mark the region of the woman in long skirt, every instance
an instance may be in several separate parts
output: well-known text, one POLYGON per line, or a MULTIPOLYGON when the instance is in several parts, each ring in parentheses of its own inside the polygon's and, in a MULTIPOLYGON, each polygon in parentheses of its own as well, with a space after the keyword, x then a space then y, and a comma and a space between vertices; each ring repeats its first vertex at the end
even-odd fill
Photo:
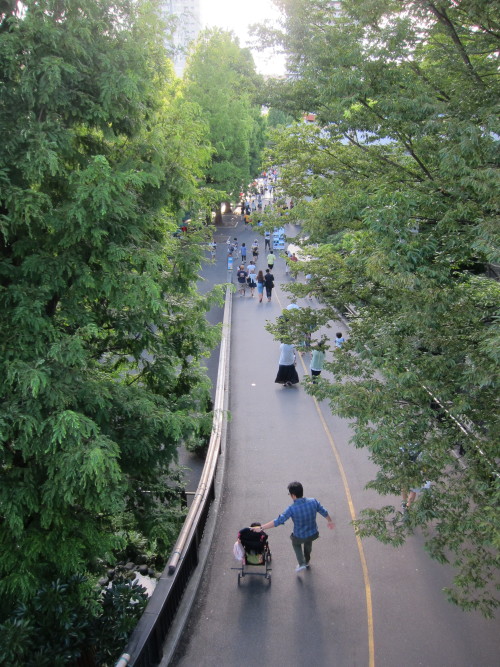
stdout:
POLYGON ((280 352, 279 367, 275 382, 288 387, 298 383, 299 379, 295 365, 295 353, 294 346, 290 344, 282 343, 280 345, 280 352))

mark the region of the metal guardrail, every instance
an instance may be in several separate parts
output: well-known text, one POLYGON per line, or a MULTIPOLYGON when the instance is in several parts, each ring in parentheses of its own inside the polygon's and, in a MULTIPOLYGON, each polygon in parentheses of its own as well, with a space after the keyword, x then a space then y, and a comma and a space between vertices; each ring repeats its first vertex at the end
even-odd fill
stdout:
POLYGON ((187 586, 199 562, 199 553, 210 509, 215 498, 216 474, 218 459, 221 449, 221 435, 226 416, 227 394, 226 378, 229 358, 232 291, 228 286, 226 294, 217 381, 214 402, 214 417, 211 436, 206 459, 199 485, 167 566, 161 576, 145 610, 131 636, 128 645, 115 667, 154 667, 162 660, 163 646, 177 613, 187 586))

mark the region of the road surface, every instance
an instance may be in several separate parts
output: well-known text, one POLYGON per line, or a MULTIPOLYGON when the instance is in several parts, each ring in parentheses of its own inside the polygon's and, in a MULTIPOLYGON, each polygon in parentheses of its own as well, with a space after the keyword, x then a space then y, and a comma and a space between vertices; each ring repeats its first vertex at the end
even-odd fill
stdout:
MULTIPOLYGON (((229 428, 226 479, 215 539, 199 595, 172 667, 248 667, 256 665, 298 667, 448 667, 495 667, 499 664, 500 640, 498 622, 486 620, 476 613, 465 613, 447 602, 441 590, 451 582, 451 570, 432 561, 423 550, 423 538, 417 534, 398 550, 369 539, 359 542, 350 523, 354 514, 366 506, 380 506, 400 499, 382 498, 363 487, 376 474, 366 452, 349 445, 351 431, 347 422, 331 415, 327 405, 320 405, 299 386, 286 389, 274 383, 280 348, 264 327, 266 320, 274 320, 289 301, 279 284, 287 283, 283 258, 278 258, 274 271, 277 286, 271 303, 234 294, 231 340, 229 428), (318 497, 337 523, 334 531, 328 531, 325 519, 318 517, 321 538, 314 543, 310 571, 295 573, 296 562, 290 542, 291 522, 268 531, 272 558, 272 585, 262 577, 246 576, 238 587, 232 548, 239 529, 255 521, 266 522, 276 517, 289 503, 287 484, 295 479, 303 482, 305 495, 318 497)), ((217 264, 207 267, 206 280, 226 281, 226 229, 218 229, 217 264)), ((250 246, 256 233, 240 224, 229 233, 250 246)), ((309 354, 301 356, 297 366, 300 377, 308 370, 309 354)), ((341 321, 327 332, 331 338, 337 330, 350 335, 341 321)), ((263 236, 258 268, 265 268, 263 236)))

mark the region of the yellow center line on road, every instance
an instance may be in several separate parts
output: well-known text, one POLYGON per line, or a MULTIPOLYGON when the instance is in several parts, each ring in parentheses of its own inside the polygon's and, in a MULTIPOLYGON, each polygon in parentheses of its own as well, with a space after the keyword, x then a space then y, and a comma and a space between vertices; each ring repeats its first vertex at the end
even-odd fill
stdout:
MULTIPOLYGON (((369 662, 369 667, 374 667, 375 663, 374 654, 374 644, 373 615, 371 589, 367 565, 363 547, 361 539, 355 531, 355 536, 362 569, 364 582, 366 603, 368 632, 369 662)), ((344 489, 348 504, 352 521, 356 518, 356 515, 348 482, 340 456, 332 435, 322 413, 321 408, 316 398, 312 397, 318 414, 335 457, 343 483, 344 489)), ((299 353, 302 364, 305 371, 305 365, 301 354, 299 353)))
MULTIPOLYGON (((373 613, 371 588, 367 565, 363 545, 361 539, 355 531, 355 536, 360 560, 363 574, 366 604, 369 657, 369 667, 375 667, 375 654, 373 613)), ((351 519, 355 520, 356 514, 346 474, 341 459, 340 454, 335 444, 333 437, 324 417, 319 403, 315 397, 312 397, 319 417, 333 453, 341 476, 348 505, 351 519)), ((302 354, 299 350, 299 356, 305 375, 309 374, 308 373, 302 354)), ((282 310, 284 309, 276 292, 276 298, 282 310)))

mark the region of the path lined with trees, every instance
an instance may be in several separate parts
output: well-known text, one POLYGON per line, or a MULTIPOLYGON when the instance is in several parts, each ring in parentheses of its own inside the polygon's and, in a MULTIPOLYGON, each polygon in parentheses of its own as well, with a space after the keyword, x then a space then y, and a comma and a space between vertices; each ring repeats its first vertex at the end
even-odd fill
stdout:
POLYGON ((303 233, 310 245, 309 285, 292 289, 299 296, 311 291, 322 302, 322 313, 311 315, 311 323, 332 321, 347 305, 356 312, 349 342, 328 366, 335 379, 310 388, 312 395, 328 400, 335 414, 354 420, 354 445, 367 448, 379 471, 369 486, 385 496, 432 481, 429 504, 411 512, 405 525, 393 530, 394 505, 360 513, 359 532, 398 545, 419 527, 426 535, 426 548, 436 560, 453 563, 458 573, 446 596, 463 607, 493 614, 498 604, 498 557, 500 482, 498 315, 500 283, 490 277, 499 261, 498 192, 498 113, 499 91, 497 51, 500 33, 495 3, 416 0, 412 2, 346 0, 340 3, 300 0, 276 3, 283 11, 283 32, 261 30, 263 38, 287 52, 289 78, 269 85, 268 102, 300 120, 273 134, 270 162, 281 165, 282 187, 297 204, 290 216, 303 222, 303 233), (403 446, 418 442, 423 451, 418 465, 404 466, 403 446), (305 113, 314 117, 312 124, 301 121, 305 113))
MULTIPOLYGON (((322 309, 307 315, 313 328, 332 322, 347 304, 357 312, 349 341, 327 366, 332 377, 306 389, 354 424, 353 445, 367 448, 378 472, 368 488, 391 498, 405 488, 432 481, 429 504, 418 504, 406 523, 393 523, 394 504, 360 513, 359 534, 398 545, 417 530, 423 530, 430 556, 453 565, 457 575, 446 596, 461 607, 492 615, 497 607, 500 483, 498 282, 490 278, 498 264, 498 7, 489 1, 415 0, 403 4, 389 0, 274 0, 283 13, 283 31, 260 29, 261 42, 282 48, 288 55, 288 77, 264 85, 249 55, 232 36, 216 29, 203 33, 191 52, 184 81, 175 78, 164 43, 164 25, 154 4, 116 0, 67 2, 25 0, 0 5, 0 228, 0 444, 0 652, 6 664, 51 665, 89 655, 105 666, 121 651, 140 607, 125 603, 142 595, 117 579, 105 603, 95 584, 112 566, 138 556, 154 569, 169 552, 185 514, 178 491, 183 482, 176 462, 179 443, 199 438, 207 424, 210 386, 202 360, 218 342, 218 328, 207 323, 206 312, 222 299, 220 287, 200 295, 195 285, 222 201, 235 201, 260 168, 267 128, 259 104, 270 105, 269 124, 278 126, 266 151, 268 165, 279 165, 282 190, 296 204, 288 219, 301 222, 311 281, 290 285, 290 295, 314 294, 322 309), (423 451, 418 467, 401 466, 401 446, 417 442, 423 451), (177 231, 189 217, 188 233, 177 231)), ((263 216, 269 230, 280 223, 279 207, 263 216)))
MULTIPOLYGON (((424 539, 419 530, 397 550, 374 539, 357 540, 351 516, 363 507, 379 507, 387 502, 399 503, 400 492, 383 499, 365 486, 378 470, 366 451, 349 444, 353 433, 348 421, 330 413, 328 400, 316 402, 305 392, 311 358, 310 352, 298 347, 297 370, 302 384, 289 388, 275 384, 280 347, 265 325, 282 316, 291 296, 284 289, 295 280, 285 272, 285 261, 280 254, 274 265, 275 286, 271 302, 234 295, 232 309, 229 413, 225 451, 225 476, 215 534, 205 566, 200 565, 201 586, 173 659, 170 644, 159 667, 254 665, 256 645, 263 665, 318 665, 408 667, 445 665, 495 667, 500 643, 494 619, 484 619, 478 611, 466 612, 447 601, 441 590, 452 581, 453 568, 431 561, 423 549, 424 539), (290 504, 286 486, 295 478, 303 483, 305 495, 317 497, 333 517, 336 529, 329 531, 323 518, 318 516, 319 539, 313 543, 311 569, 297 574, 297 561, 290 541, 291 523, 267 530, 272 557, 271 584, 261 576, 246 576, 239 582, 232 548, 239 530, 253 522, 272 520, 290 504)), ((341 330, 347 340, 351 335, 344 322, 337 320, 331 329, 321 328, 312 340, 325 336, 328 342, 327 360, 335 358, 334 334, 341 330)), ((234 234, 247 244, 256 236, 241 221, 234 234)), ((285 311, 288 317, 317 305, 317 299, 298 298, 299 310, 285 311)), ((225 271, 226 257, 223 251, 217 261, 219 273, 225 271)), ((260 254, 256 267, 266 267, 266 258, 260 254)), ((325 369, 320 378, 331 381, 335 378, 325 369)), ((203 273, 212 280, 214 266, 203 273)), ((302 271, 295 281, 304 283, 302 271)))

